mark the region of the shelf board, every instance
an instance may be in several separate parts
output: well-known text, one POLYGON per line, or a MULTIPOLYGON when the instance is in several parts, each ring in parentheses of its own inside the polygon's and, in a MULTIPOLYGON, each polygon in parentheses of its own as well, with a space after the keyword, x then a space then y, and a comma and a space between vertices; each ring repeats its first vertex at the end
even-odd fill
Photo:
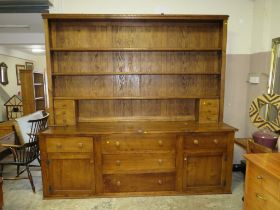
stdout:
POLYGON ((142 52, 162 52, 166 51, 173 52, 197 52, 195 51, 202 52, 216 51, 220 51, 223 49, 221 48, 51 48, 50 51, 57 52, 133 52, 137 51, 142 52))
POLYGON ((87 72, 82 73, 76 72, 70 72, 68 73, 52 73, 53 76, 86 76, 105 75, 219 75, 222 73, 218 72, 210 72, 192 73, 193 72, 188 73, 178 72, 179 73, 173 72, 165 72, 161 73, 157 72, 87 72))
POLYGON ((54 99, 69 100, 155 100, 174 99, 187 99, 206 98, 210 98, 217 99, 220 97, 218 96, 210 96, 206 95, 208 96, 154 96, 140 97, 142 96, 136 97, 124 97, 118 96, 120 97, 102 96, 96 96, 98 97, 90 96, 81 96, 73 97, 75 96, 69 97, 61 97, 63 96, 54 97, 54 99))

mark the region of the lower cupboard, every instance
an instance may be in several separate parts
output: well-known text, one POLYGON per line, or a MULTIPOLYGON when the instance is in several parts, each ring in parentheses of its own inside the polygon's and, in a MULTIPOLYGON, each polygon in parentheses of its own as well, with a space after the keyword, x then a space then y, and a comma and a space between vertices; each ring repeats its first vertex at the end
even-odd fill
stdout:
POLYGON ((75 197, 108 196, 151 195, 184 194, 200 194, 231 193, 232 159, 234 130, 224 130, 212 132, 158 133, 97 134, 93 133, 82 134, 79 132, 69 132, 69 134, 63 129, 56 128, 52 131, 44 132, 40 135, 40 145, 42 169, 43 189, 44 197, 75 197))

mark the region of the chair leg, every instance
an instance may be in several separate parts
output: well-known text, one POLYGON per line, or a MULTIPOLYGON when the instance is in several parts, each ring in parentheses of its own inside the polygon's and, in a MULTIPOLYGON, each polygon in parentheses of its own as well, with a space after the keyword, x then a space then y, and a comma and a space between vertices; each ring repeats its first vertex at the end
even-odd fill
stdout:
POLYGON ((17 166, 17 178, 19 176, 20 170, 20 166, 18 164, 17 166))
POLYGON ((29 165, 26 165, 26 169, 28 174, 28 177, 33 191, 35 194, 35 187, 33 181, 33 180, 29 167, 29 165))
POLYGON ((0 168, 0 177, 4 177, 3 176, 4 165, 1 165, 0 168))
POLYGON ((40 167, 41 165, 41 161, 39 157, 37 157, 37 159, 39 163, 40 167))

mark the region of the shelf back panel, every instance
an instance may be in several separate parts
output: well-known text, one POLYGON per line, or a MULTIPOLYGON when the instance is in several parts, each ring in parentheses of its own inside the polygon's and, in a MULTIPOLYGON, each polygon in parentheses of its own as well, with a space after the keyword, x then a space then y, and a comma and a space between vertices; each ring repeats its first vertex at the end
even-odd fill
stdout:
POLYGON ((170 23, 166 22, 158 23, 160 22, 110 22, 88 21, 56 21, 51 23, 51 48, 69 48, 73 47, 77 48, 219 48, 221 43, 220 34, 221 22, 204 22, 198 23, 188 22, 182 23, 174 22, 170 23))
POLYGON ((74 98, 89 97, 95 98, 110 97, 141 97, 145 100, 145 97, 152 98, 152 97, 159 98, 169 97, 190 98, 198 98, 219 97, 219 89, 220 79, 219 75, 113 75, 109 76, 104 76, 59 76, 54 78, 54 89, 55 97, 70 97, 74 98))
POLYGON ((107 73, 177 73, 220 73, 220 65, 221 57, 219 52, 53 52, 53 73, 77 73, 94 73, 98 74, 107 73))
POLYGON ((175 99, 173 100, 79 100, 78 105, 79 121, 82 122, 106 121, 131 120, 174 120, 178 121, 183 120, 195 120, 195 99, 175 99))

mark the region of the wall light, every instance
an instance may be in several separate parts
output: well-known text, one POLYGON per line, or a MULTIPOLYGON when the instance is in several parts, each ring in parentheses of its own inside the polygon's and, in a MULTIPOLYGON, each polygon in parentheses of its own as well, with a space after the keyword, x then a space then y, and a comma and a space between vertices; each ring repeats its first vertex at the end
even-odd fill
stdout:
POLYGON ((43 49, 37 48, 33 48, 32 51, 34 53, 42 53, 46 51, 43 49))

